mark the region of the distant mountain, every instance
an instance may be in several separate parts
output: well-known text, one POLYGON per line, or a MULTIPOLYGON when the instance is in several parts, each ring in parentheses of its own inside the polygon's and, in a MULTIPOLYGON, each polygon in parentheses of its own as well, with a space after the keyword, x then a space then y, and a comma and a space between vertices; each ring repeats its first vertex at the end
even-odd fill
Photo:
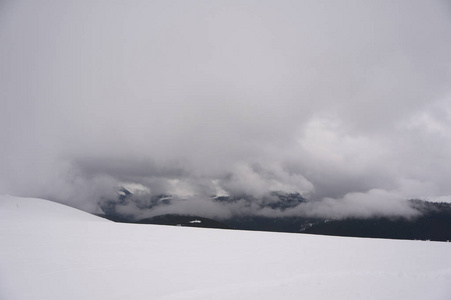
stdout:
POLYGON ((239 201, 242 201, 249 206, 252 204, 257 206, 260 208, 267 208, 283 210, 293 208, 307 201, 301 194, 297 193, 288 193, 277 191, 273 191, 270 195, 259 199, 249 195, 233 196, 222 196, 214 197, 213 200, 217 202, 224 203, 235 203, 239 201))
MULTIPOLYGON (((435 203, 419 200, 408 200, 410 206, 420 212, 420 216, 411 219, 382 217, 334 219, 298 217, 268 217, 251 215, 239 216, 234 216, 225 220, 219 221, 199 216, 193 216, 178 214, 167 214, 144 219, 137 219, 134 215, 121 213, 120 207, 132 204, 139 209, 150 209, 160 206, 173 204, 174 198, 170 195, 158 195, 143 199, 136 197, 129 191, 125 189, 120 189, 117 199, 101 201, 100 206, 104 213, 99 216, 118 222, 170 225, 246 230, 303 233, 326 235, 362 237, 421 240, 447 241, 451 239, 451 203, 435 203)), ((260 200, 247 195, 237 196, 224 196, 212 197, 212 201, 227 204, 233 204, 239 202, 245 207, 256 206, 261 209, 266 208, 276 209, 282 211, 293 208, 307 201, 302 195, 295 193, 274 192, 260 200)))
POLYGON ((134 222, 139 221, 134 214, 128 213, 124 213, 120 211, 121 206, 133 205, 138 209, 146 210, 147 209, 151 209, 160 206, 170 205, 173 199, 171 195, 162 194, 153 196, 146 198, 136 197, 128 190, 124 188, 121 188, 118 193, 118 197, 115 199, 104 199, 99 203, 100 209, 104 212, 98 215, 116 222, 134 222))
MULTIPOLYGON (((132 205, 136 207, 137 209, 148 210, 161 206, 173 205, 174 199, 172 195, 163 194, 151 196, 146 198, 138 197, 128 190, 124 188, 121 188, 116 199, 103 199, 99 204, 100 208, 103 212, 99 216, 118 222, 135 222, 140 221, 132 214, 123 213, 121 207, 132 205)), ((240 201, 244 207, 249 206, 257 207, 260 209, 266 208, 277 209, 283 211, 287 209, 293 208, 306 201, 299 193, 272 192, 269 196, 258 199, 249 195, 233 196, 223 196, 211 197, 212 201, 213 201, 225 204, 232 204, 240 201)))
POLYGON ((422 215, 413 219, 397 218, 373 218, 365 219, 351 218, 340 220, 334 220, 327 222, 321 222, 301 231, 305 233, 342 236, 365 237, 420 240, 446 241, 451 240, 451 204, 447 203, 434 203, 418 200, 410 200, 411 206, 422 212, 422 215))

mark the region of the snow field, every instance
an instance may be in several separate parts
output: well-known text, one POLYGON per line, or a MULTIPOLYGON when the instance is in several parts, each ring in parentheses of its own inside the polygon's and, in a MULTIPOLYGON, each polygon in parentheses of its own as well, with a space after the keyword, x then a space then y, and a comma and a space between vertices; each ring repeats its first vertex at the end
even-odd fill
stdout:
POLYGON ((332 237, 297 234, 273 233, 114 223, 62 205, 45 200, 0 196, 0 299, 297 299, 303 297, 317 299, 451 299, 451 243, 332 237))

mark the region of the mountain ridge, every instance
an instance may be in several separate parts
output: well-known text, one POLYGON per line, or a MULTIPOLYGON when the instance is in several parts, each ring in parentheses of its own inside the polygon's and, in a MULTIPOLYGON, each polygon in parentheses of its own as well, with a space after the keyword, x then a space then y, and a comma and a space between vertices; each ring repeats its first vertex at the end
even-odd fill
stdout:
MULTIPOLYGON (((146 218, 138 218, 120 213, 117 208, 133 201, 132 193, 125 189, 121 189, 118 200, 103 202, 102 210, 106 213, 98 215, 117 222, 148 224, 173 225, 197 227, 279 232, 317 234, 324 235, 381 238, 417 240, 451 241, 451 204, 430 202, 417 199, 406 200, 409 206, 418 211, 419 215, 415 217, 407 218, 401 216, 395 217, 389 217, 377 216, 366 218, 351 217, 339 219, 297 216, 277 217, 254 215, 237 215, 219 220, 192 214, 164 214, 146 218), (197 218, 200 222, 189 223, 197 218)), ((260 199, 246 195, 236 196, 220 196, 212 197, 212 201, 224 204, 244 203, 244 206, 257 205, 260 209, 267 208, 283 212, 307 202, 307 200, 298 193, 273 192, 268 198, 260 199)), ((145 201, 139 200, 135 206, 144 209, 152 209, 158 206, 166 206, 171 204, 173 200, 172 195, 155 195, 145 201)))

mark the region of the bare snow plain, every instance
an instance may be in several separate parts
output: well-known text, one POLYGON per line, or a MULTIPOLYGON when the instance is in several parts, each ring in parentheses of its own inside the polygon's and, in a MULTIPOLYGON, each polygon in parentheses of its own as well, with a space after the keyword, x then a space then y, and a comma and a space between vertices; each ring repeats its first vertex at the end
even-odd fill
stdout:
POLYGON ((318 236, 314 235, 242 231, 114 223, 66 206, 45 200, 0 195, 0 299, 232 299, 451 299, 451 243, 318 236))

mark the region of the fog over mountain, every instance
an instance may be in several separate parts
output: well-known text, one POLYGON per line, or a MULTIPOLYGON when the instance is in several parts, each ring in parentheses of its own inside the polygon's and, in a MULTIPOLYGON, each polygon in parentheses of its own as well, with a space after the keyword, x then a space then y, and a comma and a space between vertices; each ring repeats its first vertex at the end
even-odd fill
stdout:
MULTIPOLYGON (((51 199, 93 212, 99 211, 98 201, 117 198, 120 187, 126 187, 142 200, 157 195, 171 195, 178 200, 158 208, 160 213, 194 213, 207 216, 225 216, 239 212, 267 215, 296 215, 301 214, 331 216, 414 215, 414 211, 402 200, 414 198, 451 203, 451 5, 445 1, 167 1, 17 1, 0 2, 0 193, 51 199), (261 209, 257 202, 271 198, 274 191, 301 194, 309 202, 289 210, 261 209), (250 196, 257 205, 225 205, 211 200, 217 195, 250 196)), ((135 205, 128 210, 138 213, 135 205)))

